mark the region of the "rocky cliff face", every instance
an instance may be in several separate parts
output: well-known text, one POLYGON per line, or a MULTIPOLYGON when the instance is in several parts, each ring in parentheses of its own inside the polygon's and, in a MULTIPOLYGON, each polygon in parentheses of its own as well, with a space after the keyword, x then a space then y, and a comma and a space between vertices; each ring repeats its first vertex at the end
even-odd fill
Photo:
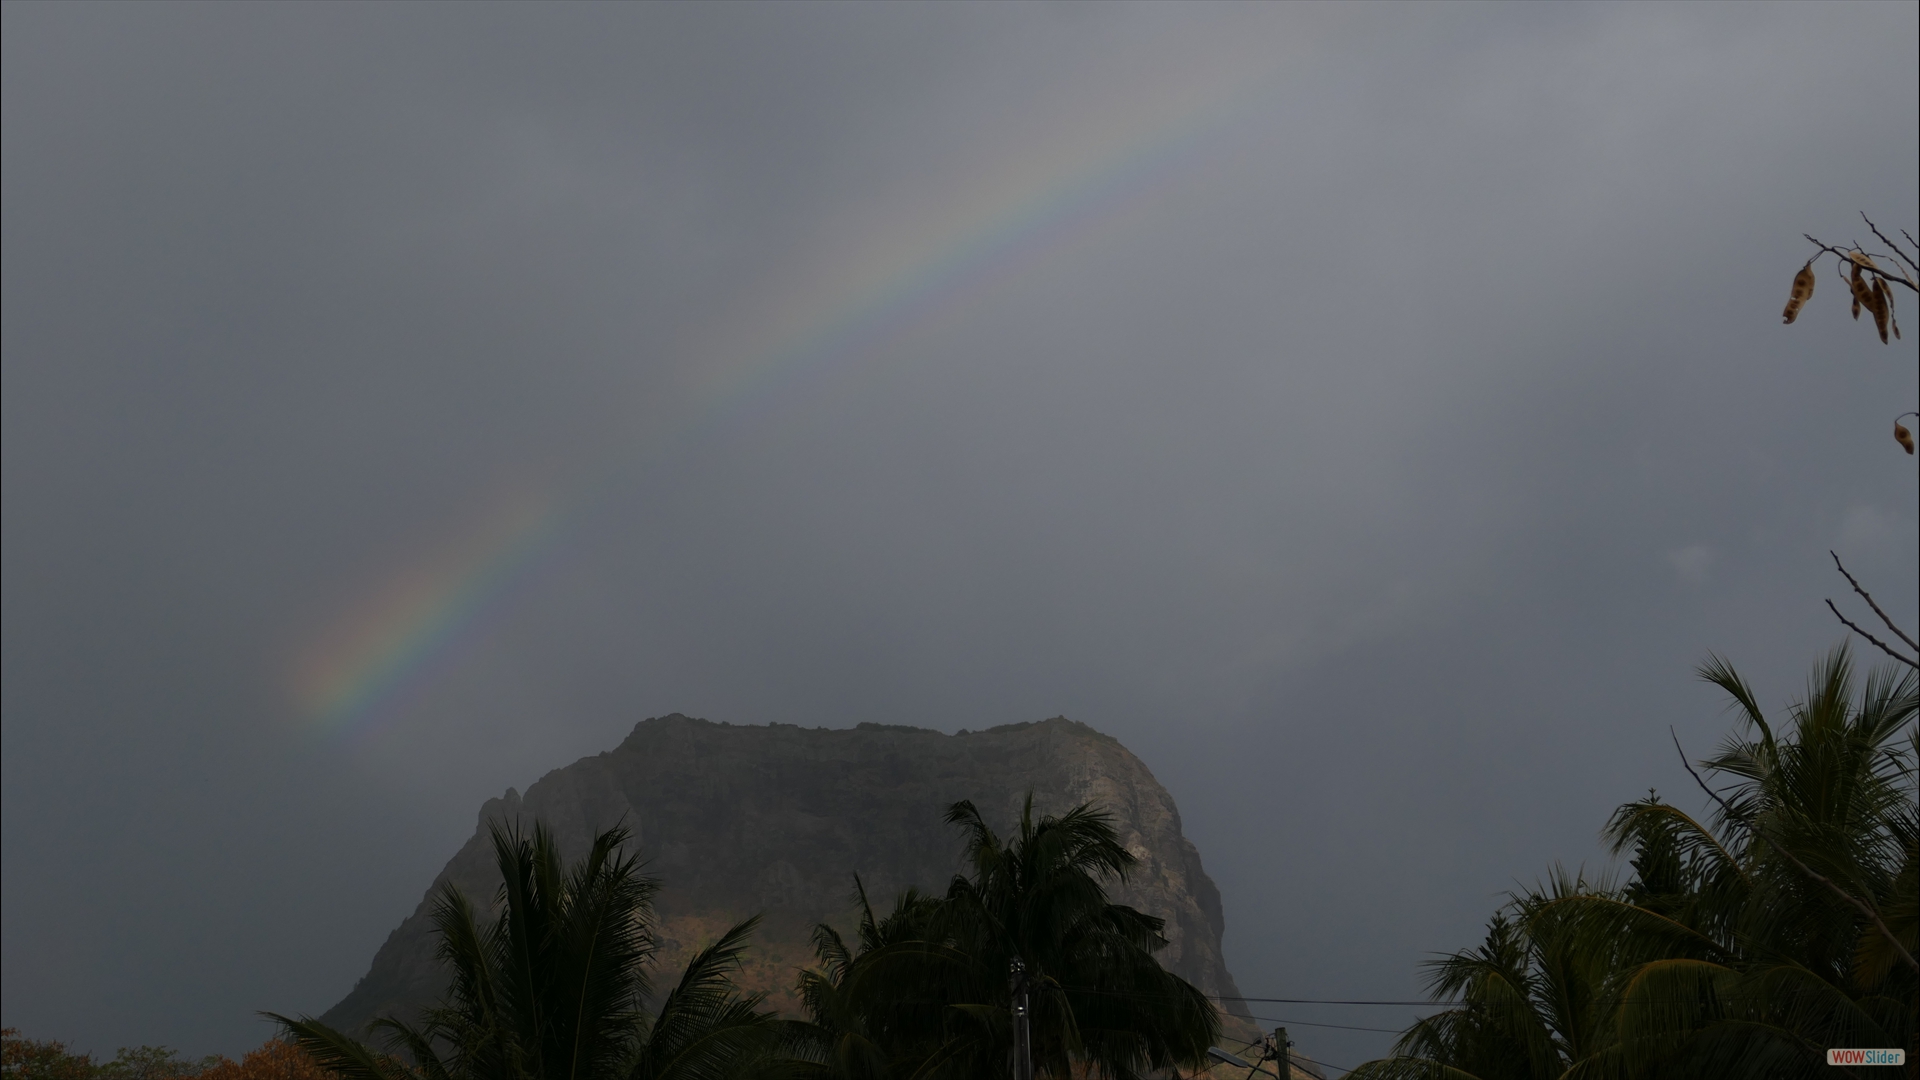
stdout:
MULTIPOLYGON (((433 883, 451 881, 482 905, 492 899, 499 884, 486 827, 490 819, 544 820, 574 858, 596 830, 624 821, 663 885, 656 902, 663 945, 658 983, 734 921, 759 912, 766 917, 743 983, 771 994, 770 1003, 797 1012, 791 993, 795 970, 814 961, 806 937, 813 923, 829 920, 850 934, 852 877, 859 872, 879 909, 909 884, 941 892, 960 866, 961 837, 941 820, 950 803, 970 798, 996 830, 1006 834, 1030 789, 1038 813, 1059 813, 1088 800, 1110 811, 1123 841, 1140 861, 1128 882, 1109 889, 1117 900, 1164 919, 1170 943, 1161 962, 1215 998, 1239 994, 1221 956, 1223 917, 1219 895, 1182 828, 1173 800, 1137 758, 1112 738, 1064 718, 953 735, 915 728, 866 724, 846 730, 730 726, 674 715, 641 722, 617 748, 550 772, 520 796, 511 790, 481 807, 479 827, 433 883)), ((323 1019, 345 1030, 359 1030, 379 1014, 407 1014, 438 998, 444 987, 427 915, 432 891, 378 950, 369 972, 323 1019)))

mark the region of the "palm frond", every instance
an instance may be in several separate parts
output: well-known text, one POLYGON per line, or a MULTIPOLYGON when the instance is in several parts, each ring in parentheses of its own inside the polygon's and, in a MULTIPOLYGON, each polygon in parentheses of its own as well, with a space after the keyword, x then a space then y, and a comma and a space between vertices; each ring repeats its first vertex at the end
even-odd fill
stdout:
POLYGON ((373 1021, 372 1030, 386 1032, 388 1044, 395 1049, 405 1051, 413 1058, 415 1071, 422 1080, 451 1080, 450 1073, 435 1047, 430 1033, 398 1019, 384 1017, 373 1021))
POLYGON ((758 915, 736 924, 691 959, 676 986, 670 991, 650 1024, 646 1039, 628 1073, 631 1080, 717 1080, 739 1067, 744 1058, 772 1043, 778 1035, 773 1014, 756 1011, 762 995, 742 995, 730 980, 760 919, 758 915))
POLYGON ((270 1012, 263 1014, 278 1023, 295 1044, 322 1068, 343 1080, 409 1080, 410 1073, 396 1061, 376 1054, 363 1044, 310 1017, 292 1018, 270 1012))
POLYGON ((1696 674, 1703 680, 1718 686, 1732 697, 1742 721, 1758 729, 1761 734, 1763 745, 1770 751, 1775 743, 1773 733, 1751 687, 1729 662, 1716 654, 1709 653, 1709 659, 1696 668, 1696 674))

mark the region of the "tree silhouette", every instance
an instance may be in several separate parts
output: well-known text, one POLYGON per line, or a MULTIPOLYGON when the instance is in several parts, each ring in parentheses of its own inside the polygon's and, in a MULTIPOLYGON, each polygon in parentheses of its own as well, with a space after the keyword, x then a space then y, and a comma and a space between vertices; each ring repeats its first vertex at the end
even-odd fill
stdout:
POLYGON ((538 823, 530 836, 496 823, 489 827, 502 879, 495 919, 483 923, 472 902, 448 882, 431 910, 441 958, 453 971, 449 995, 416 1025, 390 1016, 374 1022, 393 1048, 413 1058, 410 1067, 312 1019, 272 1015, 307 1053, 344 1080, 717 1080, 765 1072, 780 1027, 771 1013, 758 1011, 759 995, 741 995, 729 981, 758 917, 738 924, 694 958, 656 1012, 646 1011, 654 944, 651 902, 658 882, 641 874, 637 858, 620 852, 630 833, 620 826, 595 835, 588 854, 569 871, 563 868, 555 837, 538 823))
POLYGON ((1132 1078, 1149 1069, 1201 1066, 1220 1029, 1217 1012, 1201 991, 1163 969, 1152 954, 1166 945, 1162 920, 1109 900, 1102 881, 1123 878, 1137 860, 1121 843, 1108 814, 1087 805, 1036 820, 1029 793, 1013 836, 1003 841, 969 801, 952 804, 946 820, 963 830, 970 873, 956 876, 942 897, 905 893, 885 919, 877 919, 857 884, 862 913, 857 953, 828 925, 815 929, 821 969, 802 975, 801 992, 810 1012, 816 1075, 858 1080, 1004 1077, 1009 1075, 1012 1044, 1010 966, 1023 962, 1030 1003, 1033 1061, 1038 1075, 1132 1078))

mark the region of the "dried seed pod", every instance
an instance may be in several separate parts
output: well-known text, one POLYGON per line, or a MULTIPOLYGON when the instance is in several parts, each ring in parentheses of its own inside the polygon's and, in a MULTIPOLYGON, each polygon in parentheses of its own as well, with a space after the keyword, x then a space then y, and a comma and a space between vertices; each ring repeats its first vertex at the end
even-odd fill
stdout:
POLYGON ((1869 296, 1872 302, 1872 312, 1878 334, 1883 343, 1888 343, 1888 333, 1890 317, 1889 297, 1883 281, 1875 276, 1869 296))
POLYGON ((1915 454, 1915 445, 1913 437, 1907 428, 1897 421, 1894 427, 1894 435, 1897 441, 1909 455, 1915 454))
POLYGON ((1870 312, 1875 311, 1875 302, 1872 298, 1872 289, 1856 267, 1854 275, 1849 282, 1853 296, 1852 314, 1854 319, 1858 319, 1860 312, 1863 307, 1870 312))
POLYGON ((1789 300, 1783 311, 1783 323, 1790 324, 1795 321, 1803 305, 1813 295, 1816 276, 1811 268, 1811 260, 1795 276, 1792 283, 1789 300))

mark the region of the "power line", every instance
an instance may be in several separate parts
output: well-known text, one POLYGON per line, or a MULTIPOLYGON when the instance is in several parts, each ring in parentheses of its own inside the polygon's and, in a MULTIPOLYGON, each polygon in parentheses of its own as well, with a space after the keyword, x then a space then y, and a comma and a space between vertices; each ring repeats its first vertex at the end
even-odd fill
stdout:
MULTIPOLYGON (((1444 1008, 1461 1006, 1468 1003, 1438 1001, 1366 1001, 1323 999, 1292 999, 1231 996, 1222 996, 1218 999, 1223 1003, 1240 1002, 1257 1003, 1366 1005, 1444 1008)), ((1179 995, 1146 991, 1131 991, 1060 984, 1055 983, 1053 988, 1065 992, 1140 999, 1165 1000, 1179 995)))
MULTIPOLYGON (((1459 1011, 1477 1012, 1494 1008, 1536 1009, 1540 1003, 1527 1000, 1517 1001, 1472 1001, 1320 999, 1226 996, 1217 999, 1224 1005, 1235 1003, 1262 1003, 1359 1006, 1409 1007, 1440 1010, 1444 1012, 1459 1011)), ((1155 1001, 1171 1000, 1185 995, 1152 992, 1132 991, 1051 983, 1040 988, 1047 991, 1155 1001)), ((1624 1005, 1627 999, 1595 999, 1593 1003, 1599 1005, 1624 1005)), ((1353 1027, 1350 1029, 1397 1033, 1399 1029, 1353 1027)), ((1306 1026, 1339 1027, 1347 1026, 1299 1022, 1306 1026)), ((1230 1015, 1243 1016, 1250 1015, 1228 1011, 1230 1015)))
MULTIPOLYGON (((1314 1065, 1337 1070, 1343 1074, 1351 1073, 1354 1069, 1304 1055, 1306 1059, 1314 1065)), ((1240 1048, 1238 1053, 1244 1055, 1251 1052, 1254 1048, 1262 1045, 1265 1039, 1252 1042, 1243 1043, 1236 1040, 1234 1044, 1240 1048)), ((1249 1073, 1250 1077, 1258 1074, 1249 1073)))
POLYGON ((1345 1030, 1399 1034, 1406 1029, 1390 1029, 1292 1020, 1281 1018, 1258 1016, 1250 1016, 1251 1019, 1291 1026, 1309 1026, 1321 1028, 1332 1028, 1345 1030))
POLYGON ((1469 1004, 1462 1002, 1431 1001, 1358 1000, 1322 999, 1292 999, 1257 997, 1231 996, 1222 995, 1220 1001, 1234 1001, 1254 1003, 1321 1004, 1367 1006, 1396 1006, 1451 1007, 1469 1004))
MULTIPOLYGON (((1327 999, 1293 999, 1229 996, 1221 996, 1218 1000, 1224 1004, 1237 1002, 1324 1005, 1377 1006, 1399 1006, 1440 1009, 1448 1011, 1469 1010, 1483 1010, 1497 1007, 1530 1009, 1539 1007, 1539 1003, 1530 1000, 1510 1001, 1433 1001, 1351 1000, 1327 999)), ((1592 998, 1594 1005, 1626 1005, 1629 999, 1623 998, 1592 998)), ((1102 993, 1096 990, 1084 990, 1090 993, 1102 993)))
MULTIPOLYGON (((1527 1001, 1475 1002, 1470 1001, 1313 999, 1254 997, 1223 995, 1217 999, 1223 1004, 1234 1003, 1264 1003, 1363 1006, 1397 1006, 1451 1010, 1497 1007, 1531 1008, 1536 1007, 1535 1003, 1527 1001)), ((1065 992, 1140 999, 1165 1000, 1175 996, 1164 993, 1119 990, 1060 984, 1054 984, 1052 988, 1065 992)), ((1620 1005, 1623 999, 1599 1003, 1620 1005)))

